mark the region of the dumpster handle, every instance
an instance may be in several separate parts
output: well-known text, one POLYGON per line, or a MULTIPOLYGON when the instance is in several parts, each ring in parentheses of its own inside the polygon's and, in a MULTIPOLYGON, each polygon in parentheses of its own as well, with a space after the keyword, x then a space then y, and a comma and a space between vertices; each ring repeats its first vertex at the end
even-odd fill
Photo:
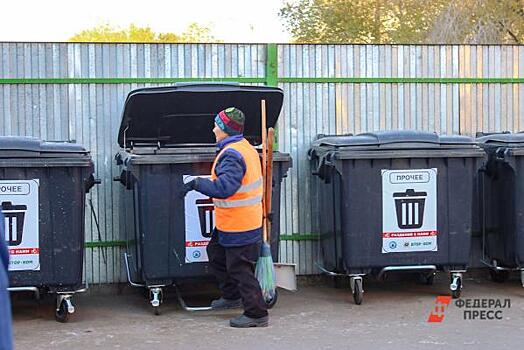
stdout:
POLYGON ((482 229, 481 227, 482 235, 482 257, 481 261, 484 262, 486 258, 486 226, 487 222, 486 217, 485 189, 485 176, 489 176, 486 165, 480 170, 480 181, 477 181, 477 194, 481 189, 482 197, 480 200, 481 206, 481 213, 482 223, 481 221, 482 229))
POLYGON ((325 166, 327 166, 334 167, 334 163, 331 160, 334 155, 334 153, 333 152, 329 152, 324 155, 324 156, 319 158, 318 167, 317 165, 316 169, 312 171, 312 175, 316 175, 320 177, 321 179, 326 180, 325 176, 321 173, 321 168, 325 166))
POLYGON ((85 183, 85 191, 87 194, 94 185, 98 185, 102 183, 101 179, 99 179, 95 178, 93 174, 91 174, 85 183))
POLYGON ((343 274, 330 271, 321 266, 320 263, 316 262, 315 264, 316 266, 321 272, 330 276, 346 276, 346 274, 343 274))
POLYGON ((129 128, 129 123, 124 130, 123 133, 124 149, 127 149, 126 134, 126 133, 129 128))
POLYGON ((320 176, 321 175, 320 170, 321 168, 324 164, 324 157, 319 157, 319 159, 317 167, 312 171, 312 175, 316 175, 320 176))
POLYGON ((506 157, 510 154, 510 149, 508 148, 504 148, 500 147, 499 149, 498 147, 495 153, 497 159, 502 161, 506 161, 506 157))
POLYGON ((181 293, 176 284, 173 284, 177 297, 178 300, 182 308, 186 311, 194 312, 195 311, 208 311, 212 309, 212 307, 210 306, 206 306, 202 307, 198 306, 199 307, 192 306, 188 306, 183 299, 181 293))
POLYGON ((173 249, 173 252, 175 256, 179 263, 179 266, 182 267, 183 265, 181 260, 177 252, 176 253, 176 249, 173 249))
POLYGON ((15 292, 28 291, 33 292, 35 295, 35 297, 38 301, 40 298, 40 290, 36 287, 32 287, 27 286, 29 287, 9 287, 8 286, 7 291, 11 292, 15 292))
POLYGON ((127 252, 124 252, 124 258, 126 266, 126 270, 128 281, 133 287, 146 287, 146 285, 133 282, 131 279, 129 265, 128 260, 128 256, 127 252))
POLYGON ((437 270, 437 266, 435 265, 406 265, 402 266, 388 266, 383 268, 379 273, 376 279, 380 279, 385 273, 393 271, 432 271, 432 272, 437 270))
MULTIPOLYGON (((91 197, 89 200, 91 211, 92 214, 97 228, 98 236, 99 241, 102 242, 102 238, 101 236, 100 229, 98 221, 96 214, 94 210, 93 202, 91 197)), ((101 250, 103 259, 104 260, 104 264, 107 265, 107 258, 105 249, 102 248, 101 250)))

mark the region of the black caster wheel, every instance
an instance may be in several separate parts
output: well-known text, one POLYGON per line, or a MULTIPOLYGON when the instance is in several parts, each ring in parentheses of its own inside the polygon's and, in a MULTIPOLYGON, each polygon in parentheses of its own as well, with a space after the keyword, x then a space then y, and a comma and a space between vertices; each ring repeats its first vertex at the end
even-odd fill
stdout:
POLYGON ((163 302, 163 292, 161 288, 151 288, 153 289, 149 289, 150 303, 153 309, 155 315, 157 315, 157 316, 161 314, 161 312, 160 308, 163 302))
POLYGON ((63 300, 62 301, 58 309, 58 310, 55 311, 55 319, 57 322, 64 323, 68 322, 69 318, 69 314, 66 302, 67 301, 63 300))
POLYGON ((501 283, 503 283, 507 281, 511 272, 503 270, 501 271, 490 270, 492 269, 489 270, 491 278, 494 282, 501 283))
POLYGON ((275 288, 275 293, 273 298, 269 300, 266 300, 266 305, 268 309, 270 309, 274 307, 278 300, 278 292, 275 288))
POLYGON ((160 306, 155 306, 157 307, 153 307, 154 315, 159 316, 161 313, 160 306))
POLYGON ((433 273, 429 273, 431 274, 420 274, 419 276, 419 280, 421 284, 428 285, 433 285, 434 283, 435 275, 437 274, 433 273))
MULTIPOLYGON (((460 277, 459 276, 456 280, 456 284, 455 288, 451 288, 451 297, 455 299, 460 298, 462 289, 462 278, 460 277)), ((452 276, 452 286, 453 284, 454 276, 453 278, 452 276)))
POLYGON ((354 301, 356 305, 361 305, 363 298, 363 288, 362 279, 355 279, 354 282, 354 288, 352 292, 354 301))

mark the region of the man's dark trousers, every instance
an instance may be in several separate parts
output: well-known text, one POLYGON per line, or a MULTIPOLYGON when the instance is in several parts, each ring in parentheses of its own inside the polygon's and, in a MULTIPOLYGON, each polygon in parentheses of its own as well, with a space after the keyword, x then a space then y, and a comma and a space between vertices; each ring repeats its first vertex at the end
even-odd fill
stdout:
POLYGON ((260 254, 261 242, 238 247, 224 247, 219 244, 217 231, 215 231, 207 247, 207 251, 211 270, 218 280, 220 289, 222 293, 223 298, 230 300, 242 299, 245 315, 251 318, 260 318, 268 315, 267 307, 262 295, 260 285, 254 274, 256 262, 260 254))

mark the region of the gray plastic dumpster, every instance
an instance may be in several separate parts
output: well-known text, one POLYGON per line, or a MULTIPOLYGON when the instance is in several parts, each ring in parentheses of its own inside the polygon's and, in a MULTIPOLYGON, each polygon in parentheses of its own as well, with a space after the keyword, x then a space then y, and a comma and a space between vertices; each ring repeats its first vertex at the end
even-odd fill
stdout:
POLYGON ((363 294, 362 277, 368 274, 383 276, 388 272, 401 271, 419 271, 428 284, 432 284, 435 272, 439 270, 449 271, 451 275, 451 289, 453 297, 459 297, 462 287, 462 274, 468 265, 470 250, 474 183, 479 161, 483 156, 483 151, 467 136, 439 136, 433 133, 414 131, 384 131, 353 136, 321 137, 313 143, 310 152, 313 170, 320 182, 320 205, 329 215, 322 215, 320 221, 322 239, 323 261, 322 271, 332 274, 349 275, 353 296, 357 304, 361 303, 363 294))
POLYGON ((73 294, 84 289, 82 282, 84 251, 85 222, 84 218, 86 193, 96 182, 93 176, 93 163, 89 153, 80 145, 62 142, 45 142, 34 138, 22 137, 0 137, 0 205, 5 217, 5 236, 10 253, 9 275, 11 291, 32 291, 36 293, 56 293, 57 297, 56 320, 64 323, 74 310, 71 299, 73 294))
POLYGON ((524 149, 524 133, 498 133, 478 137, 477 142, 487 153, 487 160, 479 175, 480 181, 480 191, 479 196, 481 203, 480 213, 482 233, 482 262, 490 268, 490 273, 494 281, 503 282, 507 280, 512 270, 520 271, 521 281, 524 287, 524 149))
MULTIPOLYGON (((147 288, 154 312, 158 314, 167 287, 174 286, 180 303, 184 308, 192 310, 201 309, 186 305, 177 286, 183 283, 213 279, 208 270, 206 247, 214 225, 212 200, 192 190, 184 199, 178 196, 183 184, 194 176, 210 176, 212 162, 216 155, 215 140, 212 131, 216 114, 221 110, 230 106, 240 108, 246 115, 244 135, 253 145, 259 145, 261 140, 260 100, 265 98, 267 105, 267 126, 275 126, 282 106, 283 94, 282 89, 259 86, 241 86, 233 84, 180 84, 169 87, 139 89, 130 92, 125 103, 118 141, 122 149, 116 156, 116 161, 121 170, 120 176, 115 179, 123 185, 123 197, 124 209, 122 213, 127 245, 124 257, 129 282, 132 286, 147 288)), ((288 154, 274 152, 274 162, 272 238, 271 242, 273 259, 277 260, 279 241, 280 183, 291 165, 291 159, 288 154)))

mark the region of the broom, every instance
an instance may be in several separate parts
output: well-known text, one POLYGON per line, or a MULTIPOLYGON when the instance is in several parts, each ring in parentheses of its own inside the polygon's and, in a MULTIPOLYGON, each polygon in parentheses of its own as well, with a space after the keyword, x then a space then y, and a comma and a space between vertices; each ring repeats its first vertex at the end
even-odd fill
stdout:
POLYGON ((263 213, 263 242, 260 255, 256 265, 255 275, 261 287, 263 297, 268 305, 275 297, 275 273, 271 254, 270 239, 270 230, 268 216, 269 211, 271 207, 271 200, 272 164, 268 166, 267 158, 272 161, 272 153, 274 133, 271 127, 269 134, 269 140, 266 140, 266 109, 265 100, 261 100, 262 120, 262 164, 263 186, 263 197, 262 201, 263 213))

